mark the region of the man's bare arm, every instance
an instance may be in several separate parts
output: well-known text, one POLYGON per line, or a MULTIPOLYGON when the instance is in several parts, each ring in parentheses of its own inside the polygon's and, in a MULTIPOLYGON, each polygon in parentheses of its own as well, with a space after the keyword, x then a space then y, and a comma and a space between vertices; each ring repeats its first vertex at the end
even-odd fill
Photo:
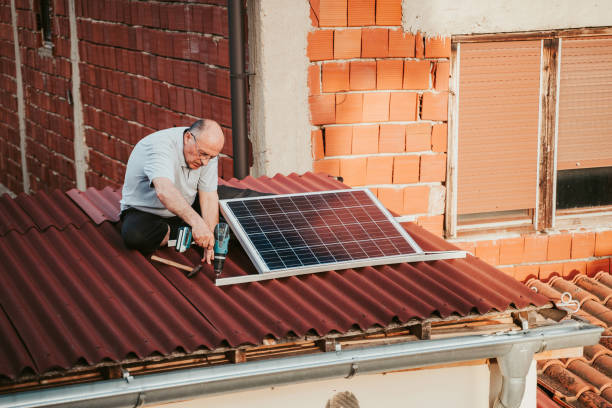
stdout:
MULTIPOLYGON (((210 230, 213 231, 219 220, 219 212, 218 195, 216 191, 208 192, 199 190, 198 194, 202 218, 205 220, 210 230)), ((202 260, 208 263, 214 258, 214 251, 210 250, 205 250, 204 257, 202 260)))
POLYGON ((162 204, 170 211, 181 218, 192 227, 192 232, 195 243, 207 249, 212 249, 214 244, 214 238, 211 229, 208 224, 185 200, 179 191, 174 185, 170 179, 162 177, 158 177, 153 180, 153 184, 157 195, 162 204))
POLYGON ((214 227, 218 224, 219 220, 219 201, 217 191, 207 192, 199 190, 199 196, 201 212, 202 217, 207 223, 210 229, 214 231, 214 227))

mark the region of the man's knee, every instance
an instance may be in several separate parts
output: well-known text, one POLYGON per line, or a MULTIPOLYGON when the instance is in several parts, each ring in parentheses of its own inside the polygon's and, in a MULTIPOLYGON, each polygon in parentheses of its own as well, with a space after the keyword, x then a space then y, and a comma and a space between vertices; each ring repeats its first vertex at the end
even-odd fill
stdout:
POLYGON ((150 242, 150 238, 145 235, 142 230, 134 228, 126 228, 125 223, 122 227, 122 237, 126 246, 131 249, 141 250, 145 250, 150 248, 152 243, 150 242))
POLYGON ((143 252, 148 253, 155 251, 162 243, 168 231, 168 224, 164 222, 158 217, 149 214, 137 213, 131 213, 124 217, 121 229, 121 234, 125 244, 129 248, 139 250, 143 252))

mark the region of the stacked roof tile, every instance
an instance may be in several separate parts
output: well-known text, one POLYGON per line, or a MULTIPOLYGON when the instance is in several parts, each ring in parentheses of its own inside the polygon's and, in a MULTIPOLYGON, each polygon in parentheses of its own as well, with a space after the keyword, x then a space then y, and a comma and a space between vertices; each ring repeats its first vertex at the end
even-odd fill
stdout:
MULTIPOLYGON (((138 252, 124 248, 116 223, 120 196, 119 191, 90 189, 86 191, 19 196, 19 206, 5 196, 1 199, 3 204, 0 243, 0 329, 0 377, 7 381, 58 371, 144 358, 247 345, 260 345, 267 339, 285 340, 308 335, 318 336, 387 327, 425 319, 473 315, 547 305, 549 300, 474 257, 460 259, 367 267, 220 287, 214 286, 214 271, 207 265, 191 280, 175 268, 151 262, 138 252), (23 216, 17 207, 32 209, 23 216)), ((333 178, 309 173, 300 175, 253 178, 248 176, 244 181, 231 180, 227 185, 276 193, 289 193, 348 188, 333 178)), ((242 249, 236 242, 230 249, 223 273, 230 276, 257 272, 242 249)), ((424 250, 457 249, 452 245, 411 223, 402 224, 424 250)), ((195 264, 201 260, 193 248, 182 254, 166 248, 157 254, 184 263, 195 264)))
POLYGON ((592 407, 612 407, 612 276, 607 272, 600 272, 592 277, 580 273, 570 281, 557 276, 550 279, 547 283, 534 279, 527 282, 527 286, 546 296, 558 305, 574 315, 587 320, 591 323, 606 328, 598 345, 585 347, 583 357, 575 358, 546 360, 538 362, 538 383, 560 403, 579 408, 592 407))

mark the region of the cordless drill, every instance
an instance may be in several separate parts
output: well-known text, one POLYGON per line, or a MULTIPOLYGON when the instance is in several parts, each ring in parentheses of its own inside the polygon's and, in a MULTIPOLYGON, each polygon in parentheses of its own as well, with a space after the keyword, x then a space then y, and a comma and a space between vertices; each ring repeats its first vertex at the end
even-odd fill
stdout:
POLYGON ((216 225, 214 232, 214 236, 215 240, 214 249, 214 258, 213 263, 215 272, 217 277, 221 274, 228 249, 228 244, 230 237, 230 230, 228 224, 221 222, 216 225))

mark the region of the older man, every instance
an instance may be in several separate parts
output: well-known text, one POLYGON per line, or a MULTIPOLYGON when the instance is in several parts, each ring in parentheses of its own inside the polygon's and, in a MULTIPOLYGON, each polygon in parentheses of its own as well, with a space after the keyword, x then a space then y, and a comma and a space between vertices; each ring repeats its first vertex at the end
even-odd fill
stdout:
POLYGON ((224 137, 220 126, 211 119, 197 120, 189 127, 178 127, 161 130, 147 136, 137 143, 128 160, 121 202, 122 237, 128 247, 149 253, 161 246, 166 245, 171 236, 175 236, 179 226, 187 224, 192 227, 193 242, 205 249, 203 261, 209 263, 213 257, 214 236, 212 232, 219 219, 218 198, 217 190, 218 162, 217 156, 223 147, 224 137), (196 210, 199 203, 200 215, 196 210), (196 196, 200 198, 195 202, 196 196))

